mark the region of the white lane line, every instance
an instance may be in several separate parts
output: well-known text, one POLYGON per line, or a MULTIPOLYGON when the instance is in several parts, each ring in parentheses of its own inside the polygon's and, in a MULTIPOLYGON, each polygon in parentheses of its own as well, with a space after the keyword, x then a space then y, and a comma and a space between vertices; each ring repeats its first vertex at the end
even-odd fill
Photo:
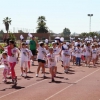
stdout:
POLYGON ((22 89, 18 90, 15 91, 7 94, 0 97, 0 99, 7 96, 15 93, 20 91, 24 89, 26 89, 30 87, 38 84, 46 80, 42 80, 42 81, 32 84, 22 89))
MULTIPOLYGON (((36 85, 45 81, 47 80, 42 80, 42 81, 35 83, 25 87, 25 88, 11 92, 7 94, 0 97, 0 99, 7 96, 15 93, 20 91, 24 89, 26 89, 32 86, 36 85)), ((81 67, 78 67, 73 70, 80 68, 81 67)), ((58 76, 60 76, 59 74, 58 76)))
MULTIPOLYGON (((65 90, 74 85, 75 84, 72 84, 68 86, 54 94, 46 99, 44 100, 48 100, 52 98, 65 90)), ((97 70, 96 70, 93 72, 87 75, 80 79, 73 83, 77 83, 91 75, 95 73, 100 70, 100 68, 97 70)))

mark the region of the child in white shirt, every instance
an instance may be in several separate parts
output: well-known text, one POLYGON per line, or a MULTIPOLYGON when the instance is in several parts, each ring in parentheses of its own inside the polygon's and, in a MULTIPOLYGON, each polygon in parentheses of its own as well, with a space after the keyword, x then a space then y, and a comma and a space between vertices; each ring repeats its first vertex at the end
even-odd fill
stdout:
POLYGON ((22 71, 21 75, 22 77, 24 73, 23 69, 25 69, 25 77, 27 77, 27 68, 29 57, 29 51, 26 47, 26 43, 22 43, 20 48, 21 52, 20 51, 21 57, 21 61, 20 59, 21 63, 21 73, 22 71))
POLYGON ((63 46, 65 50, 62 51, 62 59, 64 68, 64 72, 67 73, 70 66, 70 57, 71 53, 68 48, 67 45, 63 45, 63 46))
POLYGON ((30 69, 30 62, 33 55, 31 51, 31 50, 28 49, 28 45, 26 45, 26 49, 27 48, 29 53, 28 62, 28 68, 29 72, 28 70, 29 74, 31 72, 30 69))
POLYGON ((43 77, 44 79, 45 77, 45 66, 46 60, 45 62, 46 56, 46 51, 44 47, 45 47, 44 43, 42 42, 41 42, 38 47, 38 52, 37 56, 38 62, 39 65, 38 65, 36 77, 38 77, 39 72, 41 67, 42 67, 43 77))
POLYGON ((93 66, 95 66, 96 62, 97 54, 97 50, 93 44, 92 49, 92 54, 93 66))
POLYGON ((7 82, 7 75, 10 75, 10 67, 8 59, 7 54, 5 51, 2 55, 1 62, 2 65, 3 63, 4 67, 3 74, 4 80, 2 81, 7 82))
MULTIPOLYGON (((60 55, 59 56, 61 49, 61 48, 57 46, 55 42, 52 43, 53 47, 53 52, 55 55, 55 59, 57 64, 58 63, 60 55)), ((57 66, 55 66, 55 75, 56 77, 57 70, 57 66)))
POLYGON ((52 82, 56 81, 54 80, 55 72, 56 62, 55 58, 55 54, 53 52, 53 48, 49 48, 49 54, 47 54, 48 64, 49 70, 50 68, 50 73, 52 78, 52 82))
POLYGON ((90 66, 91 56, 91 48, 90 43, 87 43, 85 47, 86 52, 85 55, 85 59, 86 61, 85 60, 86 65, 84 66, 90 66))
POLYGON ((81 59, 82 51, 80 47, 80 44, 78 44, 76 50, 75 54, 76 52, 76 65, 80 66, 81 64, 81 59))

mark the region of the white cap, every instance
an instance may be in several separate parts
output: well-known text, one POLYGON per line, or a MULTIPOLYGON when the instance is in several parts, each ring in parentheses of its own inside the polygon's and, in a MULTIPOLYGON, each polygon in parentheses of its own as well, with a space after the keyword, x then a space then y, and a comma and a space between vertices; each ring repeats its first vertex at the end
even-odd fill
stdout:
POLYGON ((78 42, 75 42, 75 46, 79 45, 78 44, 78 42))
POLYGON ((40 44, 44 42, 42 42, 42 41, 38 43, 40 44))
POLYGON ((80 40, 80 38, 77 39, 80 40))
POLYGON ((57 43, 57 40, 55 40, 55 43, 57 43))
POLYGON ((28 33, 28 36, 31 37, 32 37, 32 34, 28 33))
POLYGON ((90 43, 90 41, 87 41, 87 43, 90 43))
POLYGON ((23 35, 20 35, 20 39, 23 40, 24 39, 23 35))
POLYGON ((66 42, 66 45, 69 45, 69 42, 66 42))
POLYGON ((62 42, 64 42, 64 37, 61 37, 60 40, 62 42))
POLYGON ((88 41, 90 39, 86 38, 85 37, 85 41, 88 41))
POLYGON ((30 40, 26 40, 26 43, 29 44, 30 42, 30 40))
POLYGON ((55 39, 60 39, 60 37, 55 37, 55 39))
POLYGON ((68 46, 65 44, 63 45, 64 49, 68 49, 68 46))
POLYGON ((49 40, 47 39, 45 39, 45 43, 48 43, 49 40))

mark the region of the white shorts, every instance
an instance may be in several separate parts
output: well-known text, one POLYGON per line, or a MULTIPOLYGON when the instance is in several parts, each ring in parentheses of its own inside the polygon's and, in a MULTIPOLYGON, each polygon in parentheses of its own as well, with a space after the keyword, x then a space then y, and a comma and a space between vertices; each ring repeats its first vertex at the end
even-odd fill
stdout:
POLYGON ((96 59, 98 57, 96 56, 92 56, 92 59, 96 59))
POLYGON ((59 55, 56 55, 55 58, 56 63, 59 62, 59 55))
POLYGON ((28 62, 29 61, 21 61, 21 67, 26 68, 27 68, 28 62))
POLYGON ((54 67, 56 67, 56 62, 50 62, 52 63, 48 62, 48 66, 49 68, 54 67))
POLYGON ((70 58, 66 58, 68 59, 63 60, 63 66, 70 66, 70 58))

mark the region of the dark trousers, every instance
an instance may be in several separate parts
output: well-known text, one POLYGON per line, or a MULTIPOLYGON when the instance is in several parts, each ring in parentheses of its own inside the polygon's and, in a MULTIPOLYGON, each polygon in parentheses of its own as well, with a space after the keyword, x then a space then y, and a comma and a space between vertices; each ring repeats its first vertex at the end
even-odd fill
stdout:
POLYGON ((76 65, 80 65, 81 61, 81 58, 80 57, 76 57, 76 65))

